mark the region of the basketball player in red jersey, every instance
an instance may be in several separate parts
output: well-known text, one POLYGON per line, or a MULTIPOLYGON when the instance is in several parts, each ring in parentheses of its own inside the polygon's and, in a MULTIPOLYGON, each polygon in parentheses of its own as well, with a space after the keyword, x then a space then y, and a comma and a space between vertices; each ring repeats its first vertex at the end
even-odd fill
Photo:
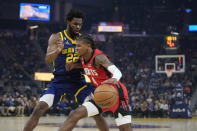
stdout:
MULTIPOLYGON (((128 95, 126 87, 119 81, 122 76, 122 75, 119 69, 109 61, 108 57, 101 51, 95 48, 93 39, 88 35, 83 35, 78 38, 76 45, 76 48, 77 52, 80 57, 81 61, 81 67, 83 67, 86 74, 90 79, 93 84, 97 87, 104 83, 112 85, 118 92, 119 96, 119 98, 116 104, 111 108, 107 108, 103 109, 96 105, 93 99, 89 101, 84 103, 74 111, 71 113, 62 126, 63 127, 60 127, 59 131, 71 131, 75 126, 78 121, 79 120, 85 117, 94 116, 100 114, 104 112, 109 111, 113 112, 117 126, 118 126, 120 131, 132 131, 131 124, 131 120, 130 109, 128 105, 128 95)), ((78 68, 80 67, 79 63, 78 65, 74 64, 69 64, 66 66, 67 70, 71 70, 74 68, 78 68)))

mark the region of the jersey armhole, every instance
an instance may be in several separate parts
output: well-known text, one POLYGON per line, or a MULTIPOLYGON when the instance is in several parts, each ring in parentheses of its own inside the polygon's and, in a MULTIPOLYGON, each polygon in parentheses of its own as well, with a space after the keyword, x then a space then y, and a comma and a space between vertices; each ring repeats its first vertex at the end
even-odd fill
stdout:
POLYGON ((62 32, 59 32, 62 40, 63 40, 63 36, 62 32))

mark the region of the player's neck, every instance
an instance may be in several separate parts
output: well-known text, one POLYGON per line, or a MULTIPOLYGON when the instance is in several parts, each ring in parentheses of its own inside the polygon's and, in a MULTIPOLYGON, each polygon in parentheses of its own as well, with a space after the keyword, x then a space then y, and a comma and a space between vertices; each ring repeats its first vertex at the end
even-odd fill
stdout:
POLYGON ((94 52, 91 48, 89 51, 88 49, 88 52, 83 56, 86 63, 89 62, 93 55, 93 51, 94 52))
POLYGON ((66 32, 69 37, 74 40, 76 39, 76 35, 69 29, 67 29, 66 32))

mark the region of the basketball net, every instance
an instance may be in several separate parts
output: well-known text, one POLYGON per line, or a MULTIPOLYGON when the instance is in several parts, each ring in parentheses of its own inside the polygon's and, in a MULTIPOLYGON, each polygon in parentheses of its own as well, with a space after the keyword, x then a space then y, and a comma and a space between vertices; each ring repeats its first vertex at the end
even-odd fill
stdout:
POLYGON ((168 78, 170 78, 171 77, 174 70, 175 69, 167 69, 166 72, 168 78))

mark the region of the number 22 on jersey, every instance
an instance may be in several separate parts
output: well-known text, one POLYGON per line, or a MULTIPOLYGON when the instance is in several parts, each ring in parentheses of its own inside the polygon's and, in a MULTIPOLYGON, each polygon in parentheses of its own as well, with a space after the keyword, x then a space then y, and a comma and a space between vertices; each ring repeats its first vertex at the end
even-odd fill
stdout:
POLYGON ((75 63, 79 60, 79 56, 75 53, 74 54, 70 53, 71 54, 67 54, 66 63, 72 63, 70 62, 75 63))

